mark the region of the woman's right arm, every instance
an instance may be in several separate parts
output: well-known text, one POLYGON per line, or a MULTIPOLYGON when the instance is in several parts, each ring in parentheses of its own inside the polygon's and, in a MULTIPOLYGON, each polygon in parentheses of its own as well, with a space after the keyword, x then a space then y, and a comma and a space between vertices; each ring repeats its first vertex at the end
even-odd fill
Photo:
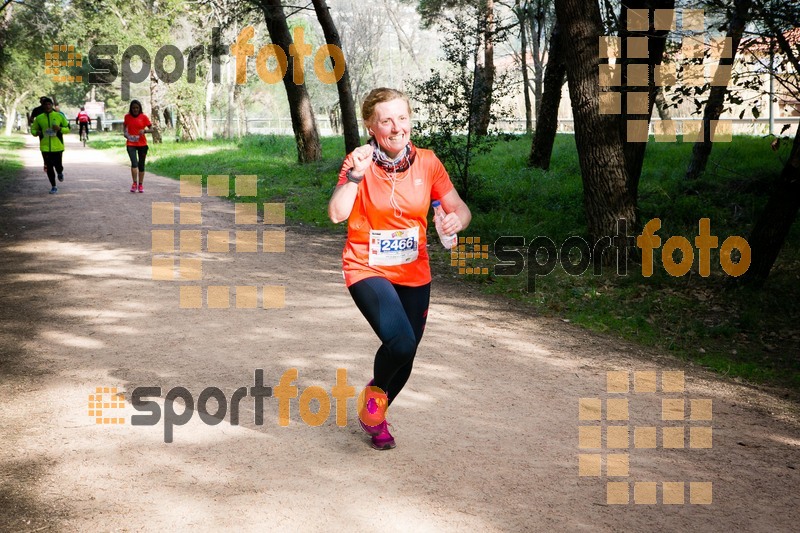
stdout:
POLYGON ((359 184, 349 181, 345 183, 337 186, 329 202, 328 211, 329 217, 333 223, 337 224, 348 219, 353 207, 358 190, 359 184))
MULTIPOLYGON (((360 183, 356 183, 352 181, 348 181, 336 187, 329 203, 328 210, 328 214, 331 221, 337 224, 345 220, 350 216, 357 194, 360 183)), ((345 168, 349 166, 350 175, 356 178, 363 178, 372 160, 372 154, 373 150, 371 145, 367 144, 355 149, 345 161, 345 168)))
POLYGON ((124 129, 123 134, 127 141, 134 142, 138 141, 139 136, 135 136, 130 134, 127 125, 124 125, 124 129))

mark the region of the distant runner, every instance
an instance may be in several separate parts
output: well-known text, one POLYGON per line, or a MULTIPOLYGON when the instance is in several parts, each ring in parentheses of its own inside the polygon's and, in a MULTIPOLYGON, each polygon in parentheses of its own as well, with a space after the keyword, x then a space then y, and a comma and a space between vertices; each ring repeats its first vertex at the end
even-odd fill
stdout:
POLYGON ((77 115, 75 121, 79 126, 79 137, 84 131, 88 142, 89 131, 89 127, 91 123, 91 119, 85 111, 85 107, 81 106, 80 110, 77 115))
POLYGON ((132 100, 129 109, 129 113, 124 116, 124 135, 127 140, 126 147, 131 163, 131 170, 132 184, 130 192, 135 192, 144 193, 143 182, 145 171, 145 163, 148 147, 145 133, 151 133, 153 129, 148 129, 151 125, 150 119, 143 113, 141 103, 137 100, 132 100), (137 174, 138 176, 138 188, 137 185, 137 174))
POLYGON ((45 164, 45 169, 51 185, 50 195, 58 192, 56 185, 56 174, 59 182, 63 182, 64 178, 62 160, 64 149, 64 142, 58 137, 59 133, 65 133, 69 132, 68 122, 62 114, 53 110, 53 101, 45 97, 42 102, 43 112, 32 119, 31 134, 40 138, 40 148, 45 164))

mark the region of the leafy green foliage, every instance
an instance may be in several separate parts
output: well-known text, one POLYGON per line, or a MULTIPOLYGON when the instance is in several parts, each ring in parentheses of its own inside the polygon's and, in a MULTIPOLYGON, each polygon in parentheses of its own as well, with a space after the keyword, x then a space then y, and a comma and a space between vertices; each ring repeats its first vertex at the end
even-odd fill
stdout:
MULTIPOLYGON (((409 92, 413 100, 421 104, 423 116, 416 130, 415 144, 432 149, 443 162, 462 197, 466 200, 481 186, 482 176, 470 172, 475 155, 488 153, 492 147, 502 136, 495 126, 499 118, 510 114, 494 103, 489 123, 490 127, 487 135, 479 136, 474 131, 474 117, 480 109, 480 103, 476 97, 476 66, 484 32, 485 19, 479 10, 473 8, 450 17, 443 17, 441 24, 447 38, 442 42, 445 70, 438 72, 432 70, 429 79, 413 81, 409 92)), ((504 74, 495 79, 492 95, 493 102, 499 101, 509 93, 511 85, 504 74)))
POLYGON ((49 50, 62 26, 60 5, 38 0, 32 0, 23 5, 17 3, 9 4, 3 12, 3 18, 0 22, 0 112, 8 118, 13 110, 23 113, 25 107, 31 108, 38 105, 38 97, 51 91, 52 85, 49 77, 43 75, 44 70, 45 52, 49 50))

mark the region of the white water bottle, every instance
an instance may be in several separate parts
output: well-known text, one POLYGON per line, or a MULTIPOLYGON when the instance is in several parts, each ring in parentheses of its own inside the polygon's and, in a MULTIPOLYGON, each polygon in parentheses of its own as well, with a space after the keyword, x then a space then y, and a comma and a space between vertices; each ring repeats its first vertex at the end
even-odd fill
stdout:
POLYGON ((432 205, 434 212, 434 221, 437 232, 441 242, 444 247, 449 250, 455 247, 458 241, 457 234, 448 235, 444 233, 442 226, 442 222, 446 215, 446 214, 439 200, 433 200, 432 205))

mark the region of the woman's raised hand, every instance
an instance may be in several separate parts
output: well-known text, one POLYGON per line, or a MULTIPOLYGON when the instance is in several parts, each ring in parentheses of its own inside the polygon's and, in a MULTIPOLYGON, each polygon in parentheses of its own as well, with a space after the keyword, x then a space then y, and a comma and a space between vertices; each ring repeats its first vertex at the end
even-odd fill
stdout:
POLYGON ((352 173, 357 176, 363 176, 371 164, 373 151, 373 147, 368 143, 357 148, 352 152, 353 158, 353 166, 352 173))

